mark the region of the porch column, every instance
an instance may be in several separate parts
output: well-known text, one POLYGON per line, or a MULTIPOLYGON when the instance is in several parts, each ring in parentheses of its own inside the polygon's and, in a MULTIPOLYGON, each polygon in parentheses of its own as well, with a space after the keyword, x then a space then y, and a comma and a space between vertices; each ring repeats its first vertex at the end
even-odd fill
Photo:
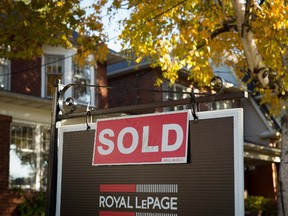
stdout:
POLYGON ((12 121, 12 117, 10 116, 0 115, 0 193, 6 191, 8 191, 9 187, 9 172, 10 144, 10 125, 12 121))

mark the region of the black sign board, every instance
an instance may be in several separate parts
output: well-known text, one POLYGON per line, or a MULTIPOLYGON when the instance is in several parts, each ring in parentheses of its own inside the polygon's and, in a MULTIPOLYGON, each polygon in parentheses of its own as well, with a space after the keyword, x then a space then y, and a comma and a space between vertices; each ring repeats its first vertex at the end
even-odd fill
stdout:
POLYGON ((240 216, 244 215, 243 137, 242 109, 233 109, 231 110, 215 111, 198 113, 199 118, 198 122, 190 121, 189 126, 188 158, 186 164, 160 164, 92 166, 93 152, 95 137, 95 125, 91 132, 86 132, 86 125, 63 126, 59 128, 59 157, 56 215, 67 216, 175 216, 197 216, 214 215, 229 216, 233 215, 240 216))

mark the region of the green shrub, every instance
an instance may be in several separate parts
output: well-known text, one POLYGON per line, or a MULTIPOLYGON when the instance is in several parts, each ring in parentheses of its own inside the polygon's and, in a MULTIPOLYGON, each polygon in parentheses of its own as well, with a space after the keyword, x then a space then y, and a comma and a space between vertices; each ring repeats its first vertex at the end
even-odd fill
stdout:
POLYGON ((17 206, 14 212, 14 215, 17 216, 45 216, 45 192, 32 192, 26 193, 21 190, 18 191, 19 196, 23 199, 23 202, 17 206))
POLYGON ((277 214, 277 202, 274 200, 262 197, 263 196, 250 196, 245 199, 245 211, 252 213, 257 213, 255 212, 261 211, 263 212, 262 215, 272 216, 276 216, 277 214))

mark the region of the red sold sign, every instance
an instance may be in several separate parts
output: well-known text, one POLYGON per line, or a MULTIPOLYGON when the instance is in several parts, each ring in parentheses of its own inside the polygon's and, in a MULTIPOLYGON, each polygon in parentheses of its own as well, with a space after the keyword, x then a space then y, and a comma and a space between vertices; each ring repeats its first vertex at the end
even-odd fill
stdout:
POLYGON ((102 119, 97 121, 96 126, 93 160, 92 165, 109 165, 132 164, 174 163, 187 163, 187 149, 188 133, 189 111, 180 111, 178 112, 165 113, 149 115, 143 115, 132 117, 128 117, 109 119, 102 119))

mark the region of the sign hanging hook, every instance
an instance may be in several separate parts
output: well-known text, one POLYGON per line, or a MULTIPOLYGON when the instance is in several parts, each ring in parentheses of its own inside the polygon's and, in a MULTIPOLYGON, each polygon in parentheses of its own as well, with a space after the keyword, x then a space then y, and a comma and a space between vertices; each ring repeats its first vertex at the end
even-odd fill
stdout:
POLYGON ((198 117, 196 114, 196 100, 194 90, 194 89, 193 87, 190 95, 191 105, 191 109, 192 115, 194 119, 195 122, 197 122, 199 118, 198 117))
POLYGON ((89 132, 91 131, 91 128, 88 123, 88 118, 90 118, 90 123, 91 121, 91 116, 92 118, 91 114, 91 110, 92 110, 90 107, 90 103, 87 104, 86 113, 86 127, 87 125, 86 131, 89 132))

